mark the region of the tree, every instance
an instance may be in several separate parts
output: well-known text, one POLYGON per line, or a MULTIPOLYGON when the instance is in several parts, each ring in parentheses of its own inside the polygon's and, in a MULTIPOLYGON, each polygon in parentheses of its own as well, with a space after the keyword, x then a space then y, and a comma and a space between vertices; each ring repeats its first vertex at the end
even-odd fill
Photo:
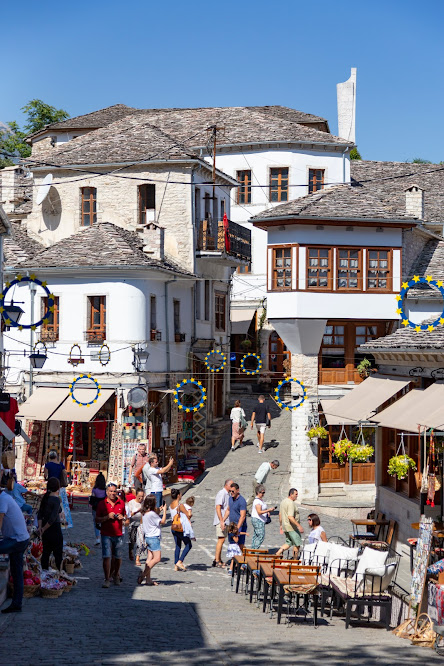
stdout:
POLYGON ((421 158, 417 157, 419 158, 414 158, 412 159, 412 163, 419 164, 431 164, 433 163, 429 160, 428 160, 421 158))
POLYGON ((353 160, 362 160, 361 154, 359 152, 357 148, 353 148, 350 152, 350 159, 353 160))
POLYGON ((0 168, 13 165, 15 161, 3 153, 19 157, 25 158, 31 155, 31 147, 25 141, 26 136, 39 130, 50 124, 69 118, 69 114, 64 109, 58 109, 43 102, 42 100, 34 99, 27 103, 21 110, 27 115, 27 121, 22 130, 16 121, 9 122, 7 128, 2 132, 0 132, 0 168))

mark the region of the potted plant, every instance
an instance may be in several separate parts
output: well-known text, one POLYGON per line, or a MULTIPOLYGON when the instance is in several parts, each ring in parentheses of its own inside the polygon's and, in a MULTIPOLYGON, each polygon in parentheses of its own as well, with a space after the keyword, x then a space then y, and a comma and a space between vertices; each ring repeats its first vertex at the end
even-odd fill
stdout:
POLYGON ((357 366, 356 368, 361 378, 365 379, 366 378, 371 374, 371 361, 366 358, 364 358, 357 366))
POLYGON ((408 476, 409 468, 416 472, 416 465, 413 459, 408 456, 406 454, 393 456, 389 461, 388 468, 388 472, 390 476, 396 476, 400 480, 404 479, 408 476))
POLYGON ((348 456, 351 461, 356 462, 365 462, 374 455, 374 447, 370 445, 360 444, 352 444, 348 452, 348 456))
POLYGON ((347 460, 349 451, 353 444, 349 439, 345 438, 336 442, 333 446, 333 454, 338 460, 340 464, 344 464, 347 460))
POLYGON ((325 428, 321 426, 317 426, 317 427, 310 428, 307 432, 307 437, 311 440, 317 438, 322 439, 326 439, 328 436, 328 432, 325 428))
POLYGON ((242 341, 241 341, 240 345, 244 351, 247 351, 251 348, 252 344, 251 340, 250 340, 247 338, 246 338, 242 341))

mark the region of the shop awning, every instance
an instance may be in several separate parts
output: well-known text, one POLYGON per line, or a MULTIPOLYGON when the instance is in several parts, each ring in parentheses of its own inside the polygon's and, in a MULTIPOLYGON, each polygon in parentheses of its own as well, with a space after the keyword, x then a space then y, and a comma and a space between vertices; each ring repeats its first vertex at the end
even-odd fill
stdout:
POLYGON ((17 418, 23 417, 32 420, 47 421, 68 396, 69 392, 69 388, 40 387, 35 389, 31 396, 24 403, 20 405, 19 412, 17 418))
POLYGON ((215 344, 215 339, 197 339, 193 344, 191 348, 192 354, 198 359, 203 361, 208 353, 214 348, 215 344))
POLYGON ((237 308, 231 310, 230 316, 231 320, 231 334, 241 334, 246 335, 250 326, 253 317, 256 311, 256 308, 237 308))
MULTIPOLYGON (((89 422, 104 404, 115 392, 113 389, 102 389, 100 394, 96 402, 88 406, 81 406, 74 402, 69 395, 66 399, 52 415, 51 420, 67 421, 74 422, 89 422)), ((74 394, 77 400, 84 402, 88 402, 94 399, 96 393, 96 389, 84 388, 77 388, 74 394)))
POLYGON ((328 411, 337 400, 321 400, 321 407, 327 422, 327 425, 331 426, 342 425, 356 425, 357 421, 343 418, 336 416, 327 413, 328 411))
POLYGON ((411 391, 395 403, 372 418, 371 420, 378 423, 380 426, 394 428, 411 432, 418 432, 418 425, 429 428, 442 428, 444 425, 444 383, 436 382, 425 390, 421 390, 415 389, 411 391))
POLYGON ((368 378, 339 400, 332 402, 331 406, 325 405, 329 415, 360 421, 366 421, 373 417, 377 408, 392 397, 410 383, 409 380, 394 379, 375 376, 368 378))

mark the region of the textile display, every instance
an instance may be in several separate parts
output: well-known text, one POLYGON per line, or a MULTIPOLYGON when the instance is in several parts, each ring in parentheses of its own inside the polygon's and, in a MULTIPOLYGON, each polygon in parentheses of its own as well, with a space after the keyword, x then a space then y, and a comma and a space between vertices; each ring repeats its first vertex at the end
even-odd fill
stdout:
POLYGON ((430 565, 427 570, 427 573, 432 574, 438 574, 444 571, 444 559, 442 559, 430 565))
POLYGON ((109 481, 119 482, 122 477, 122 465, 123 459, 122 440, 122 430, 120 424, 114 422, 112 426, 111 442, 108 469, 108 475, 107 477, 109 481))
POLYGON ((123 442, 122 449, 122 469, 121 476, 118 477, 118 480, 122 482, 124 486, 129 484, 129 470, 133 456, 137 453, 137 448, 140 443, 140 439, 135 439, 129 440, 125 438, 123 442))
POLYGON ((169 435, 171 439, 175 439, 179 433, 182 433, 183 429, 183 415, 182 411, 178 409, 177 403, 172 403, 171 410, 171 418, 170 433, 169 435))
POLYGON ((71 514, 67 495, 66 488, 62 487, 60 490, 60 498, 62 503, 62 507, 65 517, 65 524, 62 524, 62 528, 64 529, 73 527, 73 523, 71 514))
POLYGON ((428 607, 427 612, 433 622, 438 622, 437 599, 437 586, 432 582, 428 582, 428 607))
POLYGON ((5 412, 0 412, 0 417, 10 429, 14 432, 16 415, 19 411, 17 400, 11 397, 9 399, 9 410, 5 412))
POLYGON ((31 443, 27 445, 26 454, 24 457, 23 478, 30 479, 37 477, 41 475, 42 463, 46 429, 46 422, 40 421, 29 421, 27 434, 31 441, 31 443))
POLYGON ((436 585, 436 597, 437 619, 437 624, 442 625, 444 624, 444 585, 436 585))
POLYGON ((433 526, 433 519, 422 515, 420 520, 419 531, 419 535, 414 557, 414 565, 411 582, 411 590, 410 588, 412 606, 417 607, 421 602, 425 581, 430 552, 433 526))
POLYGON ((93 426, 93 435, 91 451, 91 455, 92 459, 99 461, 108 459, 109 438, 108 434, 110 425, 111 422, 104 422, 100 424, 101 427, 99 431, 98 425, 93 426), (97 435, 98 431, 102 436, 100 439, 97 435))

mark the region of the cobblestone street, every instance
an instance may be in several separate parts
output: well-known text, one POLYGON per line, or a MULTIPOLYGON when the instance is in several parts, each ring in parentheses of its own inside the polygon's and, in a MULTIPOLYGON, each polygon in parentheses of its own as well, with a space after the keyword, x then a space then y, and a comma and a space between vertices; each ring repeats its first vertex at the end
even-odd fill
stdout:
MULTIPOLYGON (((231 454, 228 433, 219 445, 207 455, 207 473, 189 493, 196 497, 194 528, 197 539, 187 560, 188 572, 175 573, 173 563, 173 543, 169 525, 162 530, 162 562, 154 570, 153 577, 161 583, 158 587, 136 586, 137 568, 125 557, 122 567, 123 584, 102 590, 102 572, 100 548, 92 548, 94 554, 82 558, 83 567, 78 573, 78 585, 70 594, 54 600, 37 598, 25 600, 22 615, 1 616, 0 629, 2 645, 0 663, 21 666, 44 664, 48 666, 141 664, 171 665, 180 664, 283 664, 294 663, 359 664, 363 666, 379 663, 414 664, 441 663, 433 651, 413 646, 380 628, 354 625, 346 632, 343 618, 321 619, 317 630, 307 623, 277 624, 242 596, 231 591, 229 577, 225 570, 211 568, 216 543, 212 524, 215 494, 228 476, 238 481, 244 495, 249 496, 252 476, 261 462, 278 458, 281 464, 279 469, 268 477, 266 502, 276 505, 288 492, 290 413, 281 413, 267 432, 268 447, 265 456, 258 455, 255 445, 255 432, 248 430, 247 446, 231 454)), ((74 511, 74 527, 67 539, 94 544, 90 511, 74 511)), ((348 535, 350 521, 321 516, 327 535, 348 535)), ((276 513, 267 527, 265 546, 276 547, 282 543, 276 513)), ((247 415, 251 415, 251 399, 244 399, 247 415)), ((301 511, 302 524, 306 527, 306 511, 301 511)), ((247 544, 251 543, 252 529, 248 530, 247 544)))

